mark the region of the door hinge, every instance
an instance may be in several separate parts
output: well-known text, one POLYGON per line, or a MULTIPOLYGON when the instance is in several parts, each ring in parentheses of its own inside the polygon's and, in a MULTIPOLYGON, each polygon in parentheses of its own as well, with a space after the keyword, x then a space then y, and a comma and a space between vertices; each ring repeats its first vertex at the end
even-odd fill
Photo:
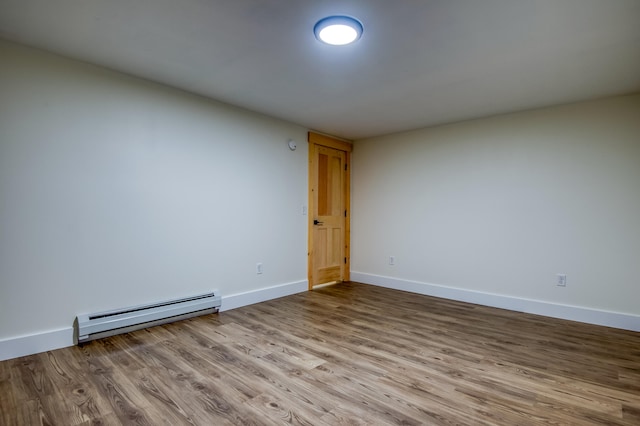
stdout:
POLYGON ((345 210, 344 215, 346 218, 347 216, 347 210, 345 210))
POLYGON ((344 261, 345 265, 347 263, 347 259, 345 256, 344 261))
POLYGON ((347 169, 348 165, 346 163, 345 166, 344 170, 347 171, 347 169))

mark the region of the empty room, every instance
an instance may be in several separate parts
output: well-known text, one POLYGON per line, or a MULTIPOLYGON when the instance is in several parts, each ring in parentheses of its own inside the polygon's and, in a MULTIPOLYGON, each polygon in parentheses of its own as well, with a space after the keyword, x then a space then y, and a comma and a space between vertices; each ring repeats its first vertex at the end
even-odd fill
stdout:
POLYGON ((0 425, 278 425, 640 425, 640 0, 425 0, 421 1, 151 0, 0 0, 0 425))

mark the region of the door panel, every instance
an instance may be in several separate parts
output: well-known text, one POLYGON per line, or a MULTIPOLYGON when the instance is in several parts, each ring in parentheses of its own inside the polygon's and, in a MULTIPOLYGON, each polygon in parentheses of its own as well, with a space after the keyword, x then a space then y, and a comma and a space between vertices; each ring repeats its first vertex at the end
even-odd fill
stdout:
MULTIPOLYGON (((309 218, 310 222, 309 237, 309 287, 330 282, 348 280, 349 275, 348 266, 348 194, 349 178, 348 168, 349 152, 344 150, 344 142, 335 140, 338 144, 337 148, 314 143, 310 133, 310 199, 309 218)), ((323 138, 320 142, 327 142, 323 138)))

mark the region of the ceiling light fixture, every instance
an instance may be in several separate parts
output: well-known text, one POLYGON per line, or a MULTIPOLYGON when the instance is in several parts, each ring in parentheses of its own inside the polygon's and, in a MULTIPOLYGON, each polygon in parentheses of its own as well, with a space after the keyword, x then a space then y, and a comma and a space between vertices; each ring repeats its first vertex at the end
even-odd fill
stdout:
POLYGON ((344 45, 352 43, 356 41, 361 37, 363 30, 363 26, 357 19, 346 16, 329 16, 317 22, 314 28, 314 33, 317 39, 325 43, 332 45, 344 45))

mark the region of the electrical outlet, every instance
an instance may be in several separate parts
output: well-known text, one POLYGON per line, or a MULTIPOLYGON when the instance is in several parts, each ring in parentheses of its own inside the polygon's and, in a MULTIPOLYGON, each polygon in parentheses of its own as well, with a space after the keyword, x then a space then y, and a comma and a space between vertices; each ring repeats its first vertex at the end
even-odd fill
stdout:
POLYGON ((565 287, 567 282, 567 275, 565 274, 557 274, 557 286, 560 286, 565 287))
POLYGON ((389 256, 388 264, 392 266, 395 265, 395 256, 389 256))
POLYGON ((262 274, 263 272, 263 264, 261 263, 257 263, 256 266, 256 274, 262 274))

